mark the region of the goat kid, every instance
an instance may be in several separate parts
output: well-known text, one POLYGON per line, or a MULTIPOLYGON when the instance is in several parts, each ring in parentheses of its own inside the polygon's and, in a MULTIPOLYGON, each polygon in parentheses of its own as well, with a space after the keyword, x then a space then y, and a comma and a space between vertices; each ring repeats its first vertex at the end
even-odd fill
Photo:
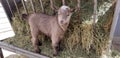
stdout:
POLYGON ((63 37, 65 32, 66 31, 69 24, 70 19, 73 11, 74 10, 70 9, 70 7, 64 5, 62 6, 58 9, 58 14, 54 16, 52 16, 40 13, 34 13, 29 15, 25 14, 22 14, 22 17, 27 20, 30 26, 30 27, 32 38, 31 40, 34 48, 35 52, 40 53, 41 50, 39 48, 38 42, 39 44, 38 39, 38 34, 43 33, 51 38, 52 43, 53 53, 54 56, 58 55, 59 44, 63 37))

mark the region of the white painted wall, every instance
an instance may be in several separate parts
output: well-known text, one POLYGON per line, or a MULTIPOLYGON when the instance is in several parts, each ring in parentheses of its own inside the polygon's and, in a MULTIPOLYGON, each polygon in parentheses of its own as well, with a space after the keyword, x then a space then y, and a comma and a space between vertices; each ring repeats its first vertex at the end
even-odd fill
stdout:
MULTIPOLYGON (((4 10, 1 3, 0 4, 0 40, 1 40, 5 39, 9 37, 13 37, 15 34, 10 23, 4 10)), ((10 55, 15 54, 15 53, 5 50, 2 49, 4 57, 6 58, 7 57, 10 55)))
POLYGON ((13 37, 15 34, 11 26, 6 14, 0 2, 0 40, 1 40, 5 39, 9 37, 13 37))

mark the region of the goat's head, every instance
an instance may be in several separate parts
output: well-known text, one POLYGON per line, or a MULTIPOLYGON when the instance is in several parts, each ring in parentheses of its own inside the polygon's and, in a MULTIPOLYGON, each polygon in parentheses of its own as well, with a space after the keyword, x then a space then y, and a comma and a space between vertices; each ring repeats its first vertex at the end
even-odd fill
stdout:
POLYGON ((73 12, 71 8, 70 10, 70 7, 64 5, 60 7, 58 11, 58 21, 60 25, 64 27, 64 26, 68 26, 72 13, 73 12))

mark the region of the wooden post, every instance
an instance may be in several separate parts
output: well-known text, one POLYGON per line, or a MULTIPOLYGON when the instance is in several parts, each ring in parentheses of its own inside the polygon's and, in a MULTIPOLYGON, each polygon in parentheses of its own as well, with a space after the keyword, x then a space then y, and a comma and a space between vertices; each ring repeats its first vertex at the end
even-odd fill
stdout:
POLYGON ((0 50, 0 58, 4 58, 1 47, 0 50))

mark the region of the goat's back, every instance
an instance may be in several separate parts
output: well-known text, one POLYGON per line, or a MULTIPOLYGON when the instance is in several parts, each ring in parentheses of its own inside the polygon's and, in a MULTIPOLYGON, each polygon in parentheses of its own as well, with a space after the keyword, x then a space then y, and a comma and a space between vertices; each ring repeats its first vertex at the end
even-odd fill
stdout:
POLYGON ((29 23, 31 28, 35 28, 42 32, 43 33, 49 36, 51 36, 51 34, 56 33, 58 33, 60 30, 61 32, 61 30, 58 24, 57 17, 56 16, 52 16, 44 14, 38 13, 33 13, 35 14, 31 14, 29 17, 29 23))

